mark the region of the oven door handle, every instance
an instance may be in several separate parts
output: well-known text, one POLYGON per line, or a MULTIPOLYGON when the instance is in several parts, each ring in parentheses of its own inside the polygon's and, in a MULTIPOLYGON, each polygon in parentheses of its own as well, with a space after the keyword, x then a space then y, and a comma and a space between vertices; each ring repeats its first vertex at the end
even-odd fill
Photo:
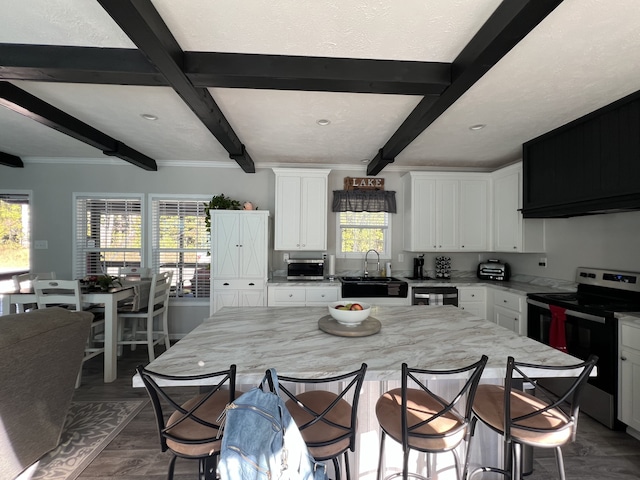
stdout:
MULTIPOLYGON (((604 324, 606 323, 606 318, 581 312, 578 312, 567 309, 565 313, 569 316, 580 318, 586 320, 604 324)), ((550 305, 535 300, 527 299, 527 303, 534 306, 548 310, 550 310, 550 305)))

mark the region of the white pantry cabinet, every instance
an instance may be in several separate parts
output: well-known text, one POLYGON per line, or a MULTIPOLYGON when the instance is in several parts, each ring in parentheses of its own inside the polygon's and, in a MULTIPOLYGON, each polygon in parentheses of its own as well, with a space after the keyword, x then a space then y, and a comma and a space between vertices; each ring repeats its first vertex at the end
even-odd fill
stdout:
POLYGON ((434 251, 448 252, 457 251, 484 251, 488 250, 489 200, 490 177, 486 174, 456 174, 433 172, 409 172, 403 177, 404 196, 403 200, 404 214, 404 250, 417 252, 434 251))
POLYGON ((636 435, 640 435, 640 320, 621 320, 619 323, 619 384, 618 409, 618 419, 637 432, 636 435))
POLYGON ((524 219, 520 210, 522 206, 522 164, 518 163, 493 172, 493 250, 500 252, 545 252, 545 224, 544 219, 524 219))
POLYGON ((266 296, 266 283, 268 272, 268 211, 236 211, 227 210, 211 212, 211 227, 212 231, 211 244, 212 259, 211 264, 211 282, 212 288, 210 313, 212 314, 224 306, 237 306, 264 305, 266 296))
POLYGON ((312 169, 274 168, 275 178, 275 214, 274 249, 292 251, 300 250, 313 251, 322 251, 327 249, 328 176, 330 169, 312 169))

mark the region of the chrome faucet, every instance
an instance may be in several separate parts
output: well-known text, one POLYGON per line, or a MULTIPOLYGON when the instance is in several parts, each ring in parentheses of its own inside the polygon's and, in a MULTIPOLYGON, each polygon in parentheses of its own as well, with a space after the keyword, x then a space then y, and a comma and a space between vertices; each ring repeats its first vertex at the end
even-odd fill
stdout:
POLYGON ((379 254, 376 250, 372 249, 371 249, 366 252, 364 262, 364 277, 368 277, 369 276, 368 267, 368 255, 370 252, 374 252, 377 256, 377 271, 379 275, 380 269, 380 258, 379 254))

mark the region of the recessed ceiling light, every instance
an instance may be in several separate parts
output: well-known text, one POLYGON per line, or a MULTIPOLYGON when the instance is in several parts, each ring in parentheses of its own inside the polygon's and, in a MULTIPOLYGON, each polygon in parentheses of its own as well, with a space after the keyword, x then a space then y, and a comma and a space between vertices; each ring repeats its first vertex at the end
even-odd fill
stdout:
POLYGON ((470 130, 475 131, 480 130, 486 127, 486 124, 476 124, 469 127, 470 130))
POLYGON ((157 120, 159 118, 155 115, 146 113, 139 115, 146 120, 153 121, 157 120))
POLYGON ((316 121, 317 124, 321 126, 326 126, 330 124, 331 123, 330 120, 326 119, 320 119, 316 121))

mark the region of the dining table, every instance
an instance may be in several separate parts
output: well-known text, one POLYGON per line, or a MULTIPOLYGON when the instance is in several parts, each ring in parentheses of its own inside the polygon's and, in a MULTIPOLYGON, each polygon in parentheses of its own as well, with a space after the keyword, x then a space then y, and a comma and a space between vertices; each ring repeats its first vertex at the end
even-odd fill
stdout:
MULTIPOLYGON (((104 309, 104 382, 109 383, 115 381, 117 377, 117 342, 118 306, 121 301, 130 300, 139 308, 146 307, 151 283, 150 279, 122 281, 120 286, 114 286, 105 290, 98 288, 83 288, 82 297, 84 303, 95 305, 102 305, 104 309)), ((0 315, 6 315, 15 312, 15 305, 35 304, 37 299, 32 289, 24 289, 20 291, 11 291, 0 293, 0 315)))
MULTIPOLYGON (((233 363, 237 368, 237 383, 242 391, 259 384, 268 368, 275 368, 280 376, 318 378, 343 374, 356 370, 364 361, 368 366, 358 411, 358 447, 350 462, 354 470, 354 478, 370 480, 375 479, 380 431, 375 414, 375 402, 386 391, 400 386, 401 366, 404 361, 410 366, 437 369, 453 369, 474 363, 485 353, 489 358, 480 382, 500 384, 505 380, 507 356, 533 363, 552 365, 572 365, 582 362, 578 359, 453 306, 373 306, 369 317, 380 322, 380 330, 373 334, 360 336, 332 334, 321 328, 329 313, 327 307, 224 307, 203 322, 147 366, 149 370, 167 375, 185 376, 225 370, 233 363)), ((502 458, 501 442, 497 434, 478 424, 470 458, 475 465, 499 465, 502 458)), ((398 445, 387 445, 383 465, 397 472, 402 455, 398 445)), ((438 479, 454 478, 450 455, 437 455, 438 479)), ((144 387, 140 378, 135 374, 132 380, 134 387, 144 387)), ((433 387, 444 391, 458 386, 440 384, 433 387)), ((191 384, 206 388, 206 380, 192 380, 191 384)), ((172 380, 159 380, 161 385, 177 385, 172 380)), ((424 467, 424 462, 413 459, 415 465, 424 467)))

